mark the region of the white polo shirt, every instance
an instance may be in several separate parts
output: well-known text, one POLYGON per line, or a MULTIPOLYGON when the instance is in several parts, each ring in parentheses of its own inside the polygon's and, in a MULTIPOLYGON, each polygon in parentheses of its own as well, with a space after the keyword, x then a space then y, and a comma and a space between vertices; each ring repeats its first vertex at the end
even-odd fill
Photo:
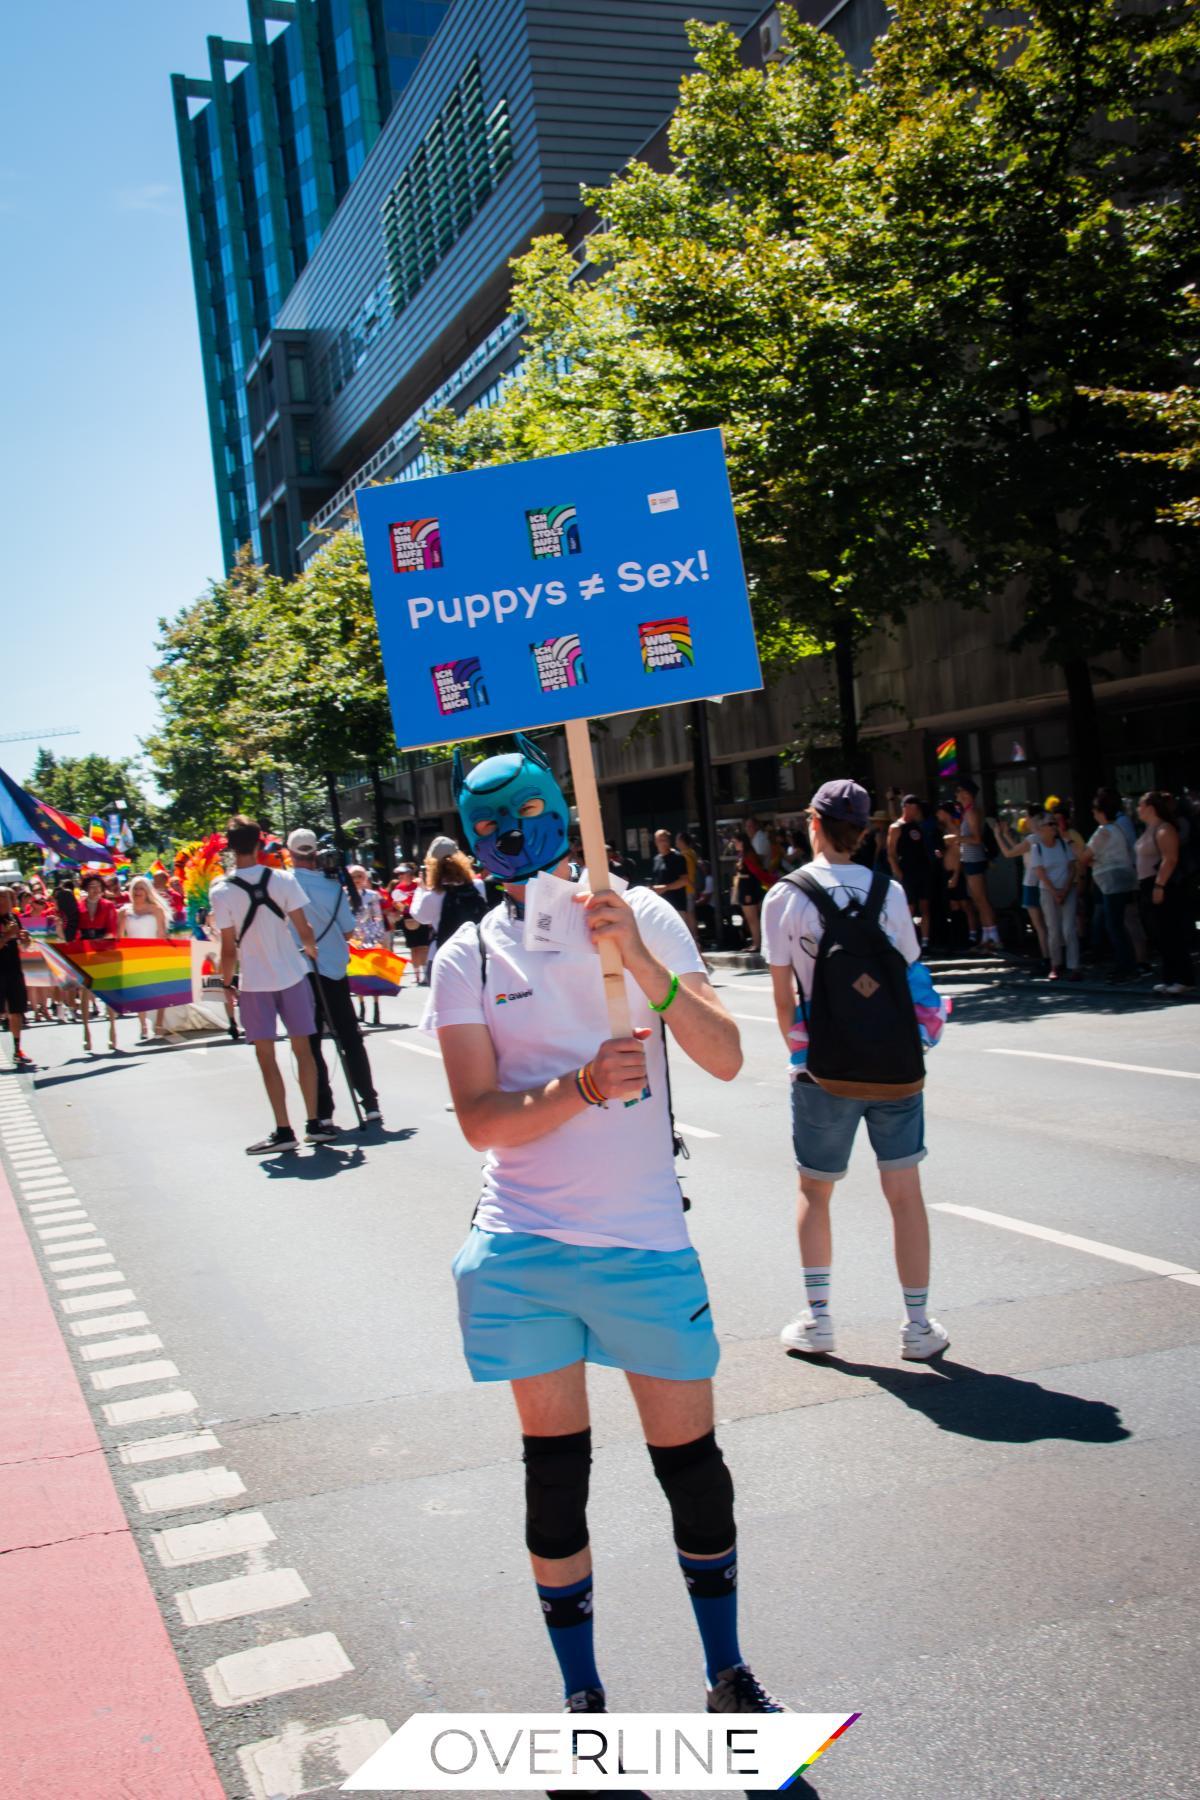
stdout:
MULTIPOLYGON (((483 1192, 474 1221, 482 1231, 528 1233, 578 1245, 674 1251, 689 1244, 673 1156, 661 1024, 639 987, 625 975, 633 1028, 652 1028, 646 1047, 650 1097, 628 1107, 618 1102, 585 1111, 532 1143, 488 1151, 483 1168, 483 1192)), ((594 951, 526 951, 522 927, 502 906, 487 914, 480 926, 487 952, 485 982, 477 927, 465 925, 441 948, 435 962, 427 1030, 462 1024, 486 1024, 496 1050, 499 1088, 508 1093, 532 1088, 586 1064, 611 1036, 599 957, 594 951)), ((637 887, 626 894, 647 947, 672 974, 704 972, 704 963, 681 915, 652 890, 637 887)))

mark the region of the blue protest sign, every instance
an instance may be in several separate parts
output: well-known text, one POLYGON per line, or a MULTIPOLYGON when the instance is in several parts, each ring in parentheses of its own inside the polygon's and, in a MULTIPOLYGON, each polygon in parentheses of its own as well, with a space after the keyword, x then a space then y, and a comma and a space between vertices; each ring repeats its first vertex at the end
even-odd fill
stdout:
POLYGON ((762 681, 720 432, 712 430, 359 490, 357 498, 398 746, 415 748, 761 688, 762 681))

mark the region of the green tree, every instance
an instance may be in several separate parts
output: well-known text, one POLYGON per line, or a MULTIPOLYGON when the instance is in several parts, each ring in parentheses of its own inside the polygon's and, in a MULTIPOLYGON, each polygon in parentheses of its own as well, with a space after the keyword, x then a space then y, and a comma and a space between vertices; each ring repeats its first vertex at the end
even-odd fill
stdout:
POLYGON ((800 27, 792 9, 783 7, 786 61, 765 71, 743 68, 737 36, 726 26, 689 26, 697 67, 684 81, 670 132, 671 169, 666 174, 635 163, 605 190, 586 194, 605 222, 592 247, 601 264, 586 280, 560 240, 541 240, 516 266, 514 306, 526 316, 526 364, 500 405, 479 419, 434 421, 426 441, 446 467, 712 426, 723 429, 761 651, 770 670, 817 651, 832 654, 843 761, 853 769, 860 760, 854 681, 856 647, 871 630, 901 618, 912 603, 952 575, 963 597, 983 592, 984 571, 961 553, 953 567, 946 548, 952 500, 934 465, 953 410, 938 322, 910 285, 893 277, 892 222, 880 202, 872 170, 850 153, 862 95, 841 50, 828 35, 800 27))
POLYGON ((260 695, 267 624, 280 604, 284 584, 245 552, 225 579, 211 584, 209 591, 169 621, 160 619, 160 663, 152 673, 158 692, 162 724, 144 743, 158 785, 169 797, 163 812, 167 823, 178 835, 202 834, 221 827, 227 814, 258 805, 263 774, 274 770, 260 695))
POLYGON ((358 533, 344 529, 331 538, 294 581, 275 592, 263 618, 258 660, 248 679, 250 698, 271 755, 312 782, 323 782, 334 829, 341 833, 334 777, 364 764, 373 783, 376 837, 382 845, 386 834, 379 767, 396 753, 377 629, 362 541, 358 533))
POLYGON ((1179 473, 1129 456, 1139 446, 1131 419, 1094 397, 1103 388, 1168 391, 1197 359, 1200 321, 1180 291, 1180 272, 1195 267, 1198 247, 1194 139, 1200 48, 1196 8, 1173 0, 1143 8, 1114 0, 1035 0, 1008 14, 980 0, 896 0, 894 23, 880 44, 855 124, 855 158, 873 173, 891 222, 894 268, 936 319, 956 394, 938 465, 950 489, 953 527, 995 574, 1019 582, 1023 616, 1013 646, 1033 644, 1062 672, 1070 703, 1074 797, 1084 801, 1103 770, 1093 674, 1112 655, 1134 656, 1161 626, 1196 608, 1196 558, 1179 533, 1171 546, 1160 529, 1159 510, 1182 496, 1179 473), (986 478, 975 484, 961 478, 964 447, 986 478))
POLYGON ((42 746, 26 786, 39 798, 74 818, 86 829, 92 815, 107 816, 116 801, 124 801, 122 811, 140 848, 155 846, 159 827, 158 812, 145 793, 137 761, 131 758, 111 759, 98 754, 61 758, 42 746))

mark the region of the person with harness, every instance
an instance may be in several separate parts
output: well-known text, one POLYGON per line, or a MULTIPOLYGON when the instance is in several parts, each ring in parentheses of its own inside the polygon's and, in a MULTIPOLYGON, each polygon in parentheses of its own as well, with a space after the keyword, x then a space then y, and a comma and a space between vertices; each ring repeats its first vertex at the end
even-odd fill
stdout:
POLYGON ((916 795, 910 794, 903 797, 901 816, 888 826, 887 853, 891 873, 902 886, 909 904, 910 916, 915 908, 920 920, 920 946, 924 953, 930 944, 932 903, 937 875, 937 853, 923 805, 916 795))
POLYGON ((305 913, 316 936, 317 960, 307 977, 313 989, 316 1027, 310 1041, 317 1072, 318 1090, 317 1113, 322 1125, 332 1125, 334 1103, 331 1085, 321 1046, 321 1025, 326 1022, 340 1049, 346 1075, 359 1098, 365 1123, 381 1123, 381 1112, 366 1048, 357 1020, 347 972, 349 964, 349 942, 359 927, 346 889, 336 873, 325 873, 317 868, 317 835, 309 828, 298 828, 290 833, 286 843, 293 862, 293 872, 304 898, 305 913))
POLYGON ((671 1510, 676 1547, 704 1649, 708 1708, 719 1713, 779 1710, 743 1660, 737 1637, 733 1485, 714 1435, 712 1377, 719 1355, 703 1273, 689 1239, 675 1165, 664 1035, 717 1079, 732 1080, 742 1064, 738 1030, 713 991, 693 939, 678 911, 647 887, 582 897, 590 942, 559 950, 525 947, 525 886, 542 870, 569 881, 569 808, 539 748, 519 735, 516 753, 492 756, 466 774, 456 753, 455 780, 460 816, 473 854, 504 884, 505 903, 443 942, 435 963, 427 1027, 437 1031, 457 1118, 468 1144, 485 1154, 481 1197, 454 1267, 465 1356, 475 1381, 510 1381, 523 1433, 527 1545, 542 1612, 562 1676, 568 1712, 603 1712, 606 1693, 593 1655, 591 1550, 586 1516, 592 1458, 586 1363, 622 1369, 638 1409, 652 1465, 671 1510), (596 944, 606 937, 621 952, 634 1035, 612 1038, 596 944))
POLYGON ((236 986, 245 1036, 253 1045, 276 1125, 267 1137, 246 1147, 249 1155, 271 1155, 296 1151, 297 1139, 289 1121, 284 1083, 275 1055, 276 1018, 281 1018, 292 1048, 307 1116, 306 1142, 323 1143, 337 1136, 335 1128, 320 1124, 317 1073, 309 1041, 316 1027, 313 993, 308 980, 308 966, 317 960, 317 944, 306 914, 304 893, 292 873, 266 867, 257 861, 262 831, 257 823, 241 816, 230 819, 226 840, 235 857, 236 873, 214 884, 210 899, 212 923, 219 930, 221 978, 227 996, 235 993, 235 964, 241 969, 236 986), (300 941, 298 946, 288 921, 294 923, 300 941))
POLYGON ((763 927, 779 1028, 791 1052, 793 1141, 799 1180, 798 1231, 807 1306, 779 1335, 786 1348, 809 1355, 828 1354, 836 1347, 829 1302, 832 1252, 830 1204, 835 1184, 845 1176, 858 1124, 864 1120, 878 1163, 881 1187, 892 1213, 896 1261, 905 1307, 899 1354, 906 1360, 927 1360, 948 1348, 949 1333, 927 1313, 930 1260, 929 1230, 917 1168, 925 1155, 922 1030, 917 1007, 912 982, 936 1004, 927 972, 918 968, 920 953, 905 892, 883 869, 871 871, 851 860, 871 817, 867 792, 851 779, 826 782, 813 797, 808 814, 813 860, 772 887, 764 906, 763 927))

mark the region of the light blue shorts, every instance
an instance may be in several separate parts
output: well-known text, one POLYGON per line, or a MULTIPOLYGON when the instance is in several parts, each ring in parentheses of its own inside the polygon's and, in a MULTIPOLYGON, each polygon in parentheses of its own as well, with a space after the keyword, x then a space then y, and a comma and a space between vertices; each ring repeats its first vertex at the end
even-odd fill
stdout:
POLYGON ((913 1167, 925 1158, 923 1093, 888 1101, 858 1099, 829 1093, 813 1081, 792 1080, 793 1143, 798 1171, 816 1180, 836 1181, 845 1176, 859 1122, 863 1120, 881 1172, 913 1167))
POLYGON ((474 1227, 453 1263, 465 1356, 475 1381, 512 1380, 548 1373, 583 1360, 661 1379, 687 1381, 711 1378, 720 1355, 704 1277, 695 1250, 659 1251, 621 1247, 589 1247, 524 1233, 490 1233, 474 1227))

